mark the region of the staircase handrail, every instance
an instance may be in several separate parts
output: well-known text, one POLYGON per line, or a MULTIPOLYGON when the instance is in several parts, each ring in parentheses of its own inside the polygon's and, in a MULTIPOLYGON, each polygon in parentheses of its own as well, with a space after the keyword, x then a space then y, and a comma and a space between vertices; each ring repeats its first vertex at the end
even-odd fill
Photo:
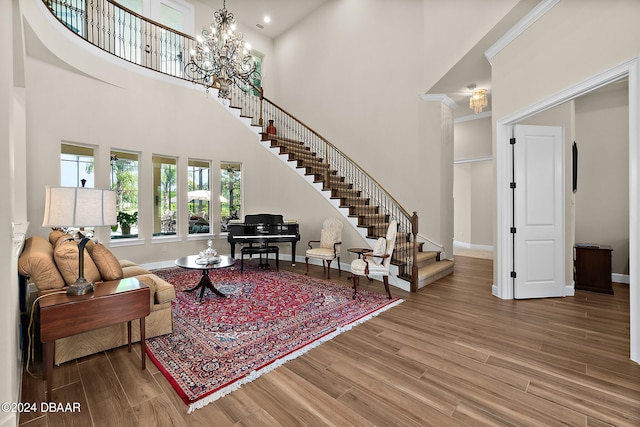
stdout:
MULTIPOLYGON (((96 0, 89 2, 82 0, 42 0, 50 11, 64 26, 90 43, 120 58, 147 68, 185 80, 192 81, 184 72, 185 59, 198 43, 195 38, 144 17, 113 0, 96 0)), ((399 231, 407 234, 407 242, 413 245, 406 250, 405 276, 411 276, 411 289, 417 290, 417 268, 413 262, 416 258, 418 218, 415 211, 412 216, 384 187, 353 160, 316 131, 272 101, 264 97, 263 89, 251 84, 254 90, 245 91, 234 86, 231 95, 231 105, 242 108, 242 114, 258 121, 257 125, 262 127, 264 115, 272 115, 281 129, 302 142, 323 158, 325 165, 325 183, 329 183, 330 175, 334 170, 349 180, 370 198, 385 210, 385 214, 398 221, 399 231)))
MULTIPOLYGON (((358 165, 352 158, 345 153, 340 150, 333 144, 328 140, 306 124, 301 120, 300 120, 293 115, 289 113, 284 109, 266 97, 263 97, 263 99, 277 108, 307 129, 316 136, 323 141, 330 147, 340 152, 343 157, 355 165, 358 165)), ((384 190, 388 196, 401 210, 408 219, 412 218, 410 213, 382 186, 375 178, 368 174, 365 170, 361 168, 363 172, 367 174, 372 182, 378 187, 384 190)))
MULTIPOLYGON (((322 159, 325 166, 322 180, 326 190, 330 187, 330 176, 338 176, 354 186, 368 199, 381 208, 385 216, 398 222, 398 231, 406 237, 407 246, 403 248, 398 246, 396 258, 403 267, 400 275, 411 277, 412 288, 417 282, 417 270, 413 269, 417 250, 417 232, 418 218, 416 212, 412 215, 374 178, 361 167, 350 157, 305 123, 264 96, 262 88, 254 86, 249 91, 234 87, 230 92, 230 106, 240 109, 242 117, 252 117, 252 125, 259 126, 263 129, 263 138, 268 140, 273 139, 301 143, 312 153, 322 159), (265 117, 273 121, 276 128, 277 135, 266 134, 265 117)), ((378 238, 385 235, 388 222, 381 218, 378 227, 366 237, 378 238)))

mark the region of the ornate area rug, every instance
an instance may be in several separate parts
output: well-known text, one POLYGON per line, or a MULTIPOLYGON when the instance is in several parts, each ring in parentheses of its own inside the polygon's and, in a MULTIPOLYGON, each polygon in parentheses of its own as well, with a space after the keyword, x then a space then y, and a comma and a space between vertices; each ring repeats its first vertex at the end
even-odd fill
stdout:
POLYGON ((299 355, 403 301, 399 299, 388 300, 384 292, 377 293, 359 289, 357 300, 352 299, 353 290, 349 283, 339 284, 286 271, 259 270, 246 262, 243 274, 236 268, 211 271, 210 275, 215 286, 228 297, 222 298, 207 290, 202 302, 198 303, 199 291, 189 293, 183 291, 196 285, 201 277, 201 271, 174 268, 153 271, 176 287, 176 299, 173 303, 174 331, 170 334, 148 339, 146 348, 150 358, 169 381, 185 403, 189 405, 188 413, 214 401, 299 355))

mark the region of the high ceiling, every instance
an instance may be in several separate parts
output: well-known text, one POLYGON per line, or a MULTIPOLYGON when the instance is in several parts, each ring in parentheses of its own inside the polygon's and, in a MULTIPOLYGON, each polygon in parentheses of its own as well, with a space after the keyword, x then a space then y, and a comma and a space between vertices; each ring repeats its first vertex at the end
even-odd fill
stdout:
POLYGON ((455 117, 472 115, 473 111, 469 107, 469 98, 472 91, 466 87, 471 84, 476 84, 478 88, 484 88, 488 89, 489 106, 483 111, 491 110, 491 66, 484 54, 487 50, 524 17, 538 4, 541 0, 520 0, 518 4, 496 25, 456 64, 427 92, 431 94, 444 94, 457 103, 458 107, 454 112, 455 117))
MULTIPOLYGON (((478 88, 486 88, 489 92, 489 105, 484 111, 491 110, 491 67, 484 55, 485 51, 541 1, 539 0, 520 0, 516 6, 481 40, 438 82, 427 92, 431 94, 444 94, 448 96, 458 104, 458 108, 454 111, 454 116, 458 117, 473 114, 468 105, 468 100, 471 93, 467 86, 471 84, 476 84, 478 88)), ((246 26, 254 29, 271 38, 276 38, 329 0, 200 0, 204 4, 215 10, 221 9, 224 1, 226 1, 227 10, 232 13, 238 22, 246 26), (271 18, 271 22, 267 24, 262 21, 266 14, 271 18), (264 29, 259 29, 256 24, 262 25, 264 29)))
MULTIPOLYGON (((271 38, 275 38, 283 33, 292 26, 301 20, 328 0, 227 0, 226 7, 229 12, 233 13, 236 21, 246 26, 254 29, 271 38), (262 20, 266 14, 271 18, 271 22, 267 24, 262 20), (262 25, 264 29, 259 29, 256 24, 262 25)), ((221 9, 223 4, 223 0, 201 0, 199 1, 215 10, 221 9)))

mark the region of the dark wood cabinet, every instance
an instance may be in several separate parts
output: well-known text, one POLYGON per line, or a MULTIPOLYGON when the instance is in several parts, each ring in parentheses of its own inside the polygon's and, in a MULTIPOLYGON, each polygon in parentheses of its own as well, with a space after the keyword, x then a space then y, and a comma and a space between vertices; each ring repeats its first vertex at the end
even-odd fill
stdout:
POLYGON ((613 294, 611 275, 611 257, 613 249, 611 246, 594 244, 577 244, 574 246, 575 254, 575 289, 612 294, 613 294))

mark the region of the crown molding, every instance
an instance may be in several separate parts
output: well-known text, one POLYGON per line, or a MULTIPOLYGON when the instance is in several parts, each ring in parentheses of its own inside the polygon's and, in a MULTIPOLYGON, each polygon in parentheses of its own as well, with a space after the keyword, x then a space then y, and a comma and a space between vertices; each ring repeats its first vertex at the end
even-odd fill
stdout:
POLYGON ((446 105, 452 109, 458 109, 458 104, 452 99, 444 94, 423 94, 419 96, 423 100, 429 102, 440 102, 446 105))
POLYGON ((454 119, 454 123, 456 124, 468 121, 471 121, 485 118, 490 117, 492 117, 492 113, 491 110, 487 110, 477 114, 471 114, 454 119))
POLYGON ((461 164, 479 162, 489 161, 493 161, 493 157, 491 156, 482 156, 480 157, 466 158, 462 159, 454 160, 454 164, 461 164))
POLYGON ((556 5, 561 0, 543 0, 524 17, 509 30, 495 43, 485 51, 485 56, 489 63, 491 64, 494 57, 520 35, 556 5))

